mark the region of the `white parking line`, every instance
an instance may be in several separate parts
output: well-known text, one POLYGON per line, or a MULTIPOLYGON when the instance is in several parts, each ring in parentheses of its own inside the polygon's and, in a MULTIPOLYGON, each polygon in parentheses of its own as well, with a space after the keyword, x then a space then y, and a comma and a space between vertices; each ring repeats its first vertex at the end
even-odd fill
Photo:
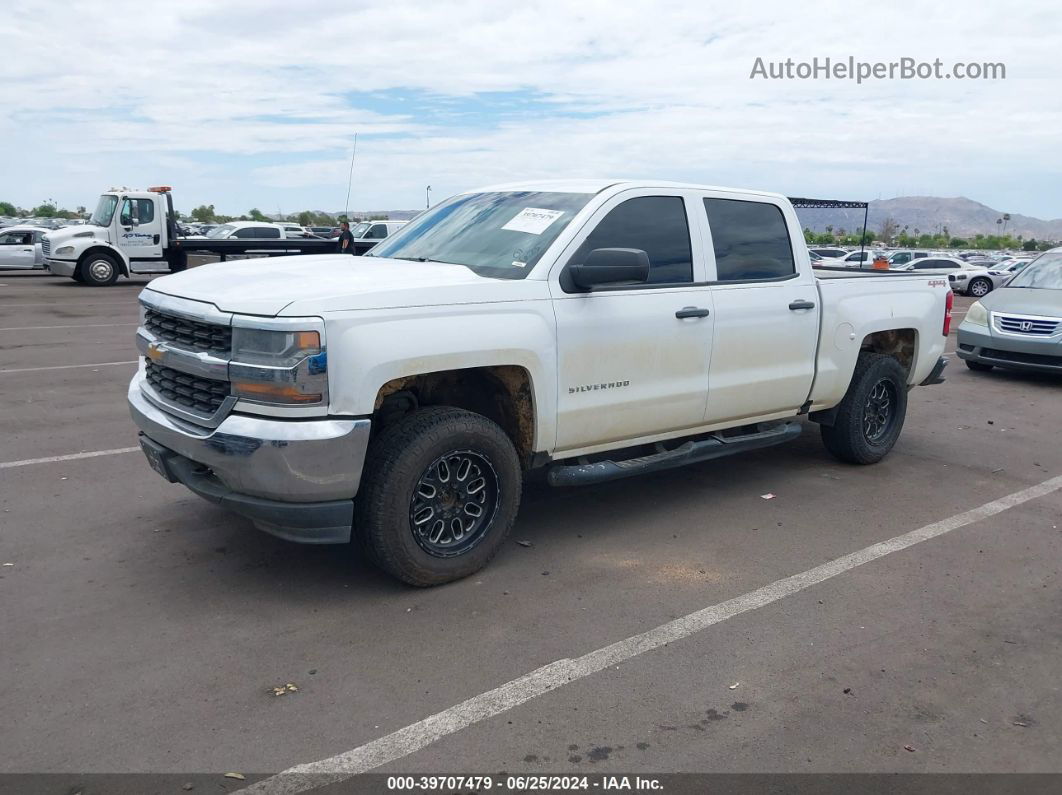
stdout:
POLYGON ((130 323, 116 323, 94 324, 65 325, 43 326, 15 327, 6 327, 0 328, 0 332, 11 331, 43 330, 56 329, 87 328, 107 327, 130 326, 138 326, 135 321, 130 323))
POLYGON ((140 447, 130 447, 62 455, 0 463, 0 469, 5 469, 40 464, 75 460, 121 454, 138 451, 140 447))
POLYGON ((1062 489, 1062 474, 970 510, 873 545, 721 603, 704 608, 575 659, 558 660, 500 686, 366 744, 324 760, 298 765, 245 788, 243 792, 291 795, 343 780, 412 754, 438 740, 592 674, 684 638, 739 615, 773 603, 863 565, 1062 489))
POLYGON ((137 364, 136 360, 130 361, 108 362, 102 363, 52 366, 25 368, 0 369, 0 374, 5 374, 66 369, 79 368, 95 368, 109 366, 115 366, 133 364, 137 364))

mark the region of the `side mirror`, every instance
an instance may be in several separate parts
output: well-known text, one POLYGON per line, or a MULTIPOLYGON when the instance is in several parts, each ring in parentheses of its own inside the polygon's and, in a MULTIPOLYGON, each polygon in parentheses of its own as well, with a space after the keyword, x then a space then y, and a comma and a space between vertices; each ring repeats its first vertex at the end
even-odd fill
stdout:
POLYGON ((599 285, 626 283, 640 283, 648 281, 650 262, 647 254, 644 250, 625 248, 600 248, 590 251, 582 263, 573 264, 567 269, 573 283, 578 287, 587 290, 599 285))

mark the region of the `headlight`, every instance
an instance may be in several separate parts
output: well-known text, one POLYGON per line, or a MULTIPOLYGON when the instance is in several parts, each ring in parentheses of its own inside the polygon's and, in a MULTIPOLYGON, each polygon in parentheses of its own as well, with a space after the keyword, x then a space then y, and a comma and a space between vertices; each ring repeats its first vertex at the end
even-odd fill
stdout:
POLYGON ((980 301, 975 301, 968 309, 965 317, 965 321, 974 325, 988 326, 989 314, 987 309, 982 305, 980 301))
POLYGON ((74 246, 64 246, 59 248, 55 251, 55 255, 68 255, 74 252, 74 246))
POLYGON ((327 358, 320 331, 301 328, 265 329, 245 328, 234 324, 232 342, 232 361, 228 367, 233 394, 243 399, 259 403, 279 405, 308 405, 325 403, 327 399, 327 358))

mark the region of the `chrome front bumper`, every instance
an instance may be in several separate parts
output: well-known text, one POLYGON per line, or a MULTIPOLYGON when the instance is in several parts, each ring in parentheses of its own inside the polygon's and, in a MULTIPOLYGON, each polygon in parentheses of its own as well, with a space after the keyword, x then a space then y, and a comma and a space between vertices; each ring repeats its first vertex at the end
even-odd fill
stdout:
POLYGON ((142 371, 130 383, 127 396, 132 418, 145 436, 163 449, 172 462, 167 478, 182 483, 198 494, 252 519, 258 528, 292 540, 314 543, 337 543, 350 539, 353 499, 357 492, 369 437, 369 419, 282 420, 230 414, 215 428, 205 428, 176 418, 152 404, 141 391, 142 371))

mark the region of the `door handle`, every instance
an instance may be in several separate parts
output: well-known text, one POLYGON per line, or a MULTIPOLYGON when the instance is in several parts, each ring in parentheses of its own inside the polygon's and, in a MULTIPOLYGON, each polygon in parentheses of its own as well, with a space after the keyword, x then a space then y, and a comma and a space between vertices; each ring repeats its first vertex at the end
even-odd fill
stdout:
POLYGON ((693 318, 700 318, 708 316, 710 313, 709 309, 689 306, 675 312, 675 316, 680 319, 693 318))
POLYGON ((795 310, 811 309, 815 308, 815 303, 810 301, 802 300, 795 300, 789 304, 789 310, 795 310))

